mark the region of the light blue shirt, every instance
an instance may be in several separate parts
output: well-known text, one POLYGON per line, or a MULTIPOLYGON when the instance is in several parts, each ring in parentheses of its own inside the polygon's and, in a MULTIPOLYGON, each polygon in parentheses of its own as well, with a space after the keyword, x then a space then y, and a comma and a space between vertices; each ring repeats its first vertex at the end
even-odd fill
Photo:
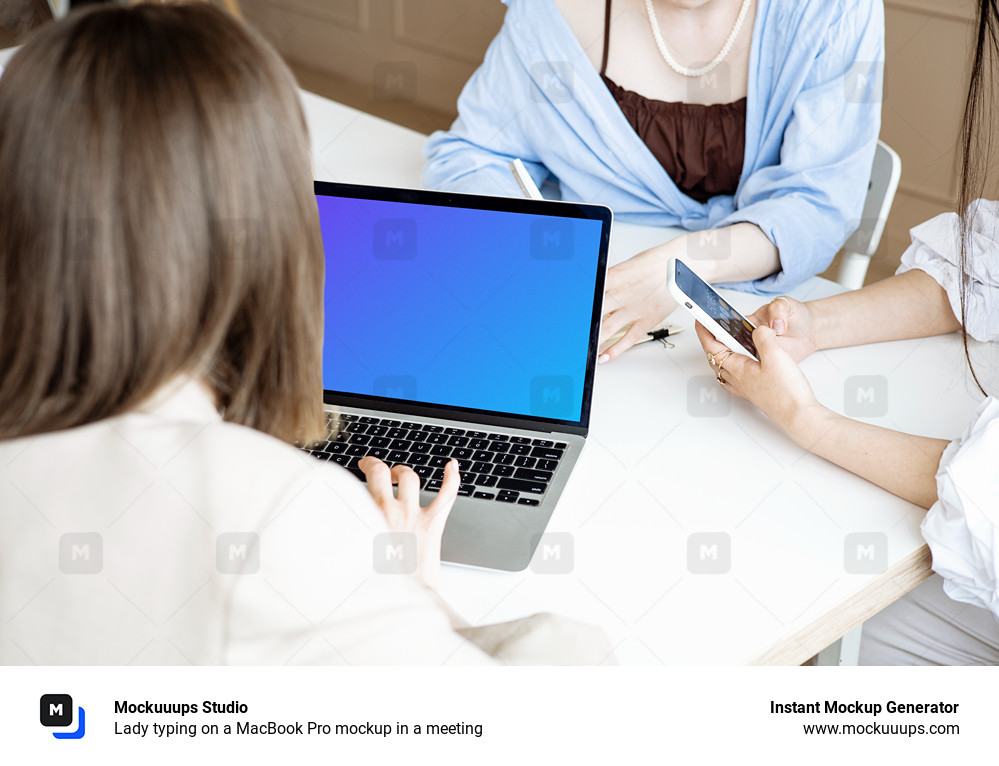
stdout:
POLYGON ((425 187, 455 191, 522 196, 506 164, 518 156, 547 196, 608 205, 619 221, 657 226, 678 226, 694 231, 744 222, 756 223, 778 248, 783 270, 766 278, 730 286, 763 294, 780 294, 825 269, 847 238, 859 225, 880 125, 884 40, 883 5, 875 0, 759 0, 750 53, 744 169, 735 196, 715 196, 702 205, 680 191, 632 128, 552 0, 505 0, 509 5, 503 27, 487 51, 484 62, 467 83, 458 101, 459 116, 449 131, 437 131, 428 138, 421 181, 425 187))

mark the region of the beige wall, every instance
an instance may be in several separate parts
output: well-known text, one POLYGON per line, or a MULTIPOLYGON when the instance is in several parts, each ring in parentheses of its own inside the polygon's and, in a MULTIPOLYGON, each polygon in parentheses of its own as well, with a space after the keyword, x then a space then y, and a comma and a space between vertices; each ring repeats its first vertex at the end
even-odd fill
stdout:
POLYGON ((505 6, 498 0, 241 0, 245 14, 305 76, 322 93, 425 132, 449 125, 455 114, 455 103, 461 88, 480 63, 485 50, 502 23, 505 6))
MULTIPOLYGON (((963 84, 968 70, 969 18, 965 12, 935 10, 928 0, 889 0, 886 7, 888 23, 886 34, 887 51, 883 135, 905 152, 905 173, 901 187, 937 199, 950 199, 956 189, 953 164, 953 152, 963 104, 963 84)), ((941 3, 960 8, 964 3, 941 3)))
POLYGON ((900 153, 902 161, 902 178, 883 241, 876 258, 882 268, 897 265, 899 256, 909 242, 908 229, 940 212, 954 209, 958 180, 958 141, 973 32, 973 4, 964 0, 886 0, 886 59, 882 138, 900 153))
MULTIPOLYGON (((505 7, 497 0, 241 0, 246 16, 268 36, 299 71, 303 86, 426 132, 450 124, 458 92, 479 62, 486 47, 500 25, 505 7)), ((899 190, 879 251, 872 264, 870 278, 879 278, 891 273, 908 241, 908 228, 953 206, 956 189, 955 147, 960 123, 974 5, 968 0, 886 0, 886 64, 882 138, 901 154, 903 171, 899 190)))

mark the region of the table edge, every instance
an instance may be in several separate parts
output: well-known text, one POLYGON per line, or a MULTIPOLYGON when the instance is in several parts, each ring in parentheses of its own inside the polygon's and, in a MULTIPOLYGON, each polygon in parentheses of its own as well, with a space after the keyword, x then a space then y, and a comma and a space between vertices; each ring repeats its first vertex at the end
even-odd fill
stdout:
POLYGON ((749 665, 800 665, 814 656, 855 627, 913 589, 932 574, 932 559, 929 547, 925 544, 906 556, 867 585, 797 632, 773 645, 768 651, 751 661, 749 665))

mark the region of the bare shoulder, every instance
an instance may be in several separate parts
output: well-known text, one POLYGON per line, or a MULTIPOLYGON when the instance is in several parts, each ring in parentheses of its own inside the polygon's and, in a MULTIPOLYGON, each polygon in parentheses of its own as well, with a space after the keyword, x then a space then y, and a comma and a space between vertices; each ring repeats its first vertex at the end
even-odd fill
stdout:
MULTIPOLYGON (((596 65, 602 53, 603 29, 606 0, 553 0, 565 20, 581 46, 596 65)), ((622 4, 624 0, 617 0, 622 4)))

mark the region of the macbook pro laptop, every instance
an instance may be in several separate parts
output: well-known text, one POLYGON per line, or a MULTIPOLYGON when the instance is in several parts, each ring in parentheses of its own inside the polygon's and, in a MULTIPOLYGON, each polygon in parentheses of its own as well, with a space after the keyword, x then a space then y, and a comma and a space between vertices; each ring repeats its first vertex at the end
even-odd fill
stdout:
POLYGON ((326 264, 323 369, 324 400, 331 419, 330 438, 309 448, 315 458, 337 462, 364 480, 356 462, 366 455, 411 466, 421 478, 421 501, 428 503, 439 488, 446 462, 458 459, 462 484, 443 536, 442 557, 445 561, 513 571, 527 567, 583 446, 588 431, 611 217, 608 208, 593 205, 315 182, 326 264))

